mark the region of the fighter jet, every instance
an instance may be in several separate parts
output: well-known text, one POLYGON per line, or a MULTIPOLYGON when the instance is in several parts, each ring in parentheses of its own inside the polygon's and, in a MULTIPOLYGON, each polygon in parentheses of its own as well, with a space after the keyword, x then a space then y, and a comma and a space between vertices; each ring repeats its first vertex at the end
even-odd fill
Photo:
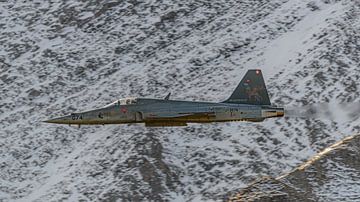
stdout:
POLYGON ((268 94, 262 74, 260 69, 248 70, 248 71, 232 94, 227 100, 218 103, 212 102, 202 102, 175 100, 171 100, 169 93, 164 99, 138 98, 131 97, 117 100, 110 104, 98 109, 76 113, 44 121, 48 123, 67 124, 85 125, 98 124, 120 124, 145 123, 145 127, 160 127, 187 126, 188 123, 200 123, 221 122, 238 121, 261 122, 267 118, 278 117, 284 116, 284 108, 272 106, 268 94))

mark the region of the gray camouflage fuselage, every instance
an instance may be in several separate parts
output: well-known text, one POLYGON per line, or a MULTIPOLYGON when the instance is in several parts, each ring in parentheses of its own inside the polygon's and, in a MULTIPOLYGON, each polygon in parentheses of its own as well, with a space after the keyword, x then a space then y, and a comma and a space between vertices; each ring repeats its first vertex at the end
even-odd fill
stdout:
POLYGON ((169 95, 164 99, 134 98, 127 98, 118 100, 111 104, 99 109, 77 113, 73 113, 69 115, 44 121, 50 123, 83 125, 85 124, 118 124, 143 123, 147 126, 185 126, 189 123, 223 122, 232 121, 243 121, 260 122, 267 118, 276 117, 280 117, 284 115, 284 109, 271 106, 260 70, 249 70, 242 81, 228 100, 220 103, 203 102, 183 101, 169 100, 169 95))
POLYGON ((244 121, 259 122, 267 118, 283 116, 284 112, 283 108, 279 108, 267 106, 261 106, 240 104, 222 103, 199 102, 179 101, 141 98, 132 98, 131 100, 136 101, 136 103, 126 105, 122 105, 117 103, 103 108, 79 113, 74 113, 70 115, 57 118, 46 121, 50 123, 73 124, 83 125, 84 124, 116 124, 139 123, 144 123, 148 126, 184 126, 188 123, 224 122, 229 121, 244 121))

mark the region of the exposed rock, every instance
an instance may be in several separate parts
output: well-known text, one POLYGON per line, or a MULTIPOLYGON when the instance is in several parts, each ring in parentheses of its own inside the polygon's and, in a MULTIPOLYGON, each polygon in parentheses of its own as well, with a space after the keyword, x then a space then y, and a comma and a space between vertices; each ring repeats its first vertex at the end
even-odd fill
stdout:
POLYGON ((360 186, 360 134, 346 138, 339 142, 327 148, 291 172, 277 178, 265 177, 251 184, 229 199, 229 201, 252 201, 256 202, 279 201, 328 201, 330 196, 337 201, 355 201, 360 198, 360 193, 356 191, 360 186))
POLYGON ((41 93, 40 91, 35 89, 31 89, 30 91, 29 89, 29 96, 34 97, 36 97, 42 94, 41 93))

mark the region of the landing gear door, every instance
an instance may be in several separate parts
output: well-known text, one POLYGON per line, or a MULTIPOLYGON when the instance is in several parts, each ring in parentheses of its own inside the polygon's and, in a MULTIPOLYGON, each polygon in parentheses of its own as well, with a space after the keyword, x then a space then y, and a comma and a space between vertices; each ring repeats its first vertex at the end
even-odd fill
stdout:
POLYGON ((142 112, 137 112, 139 111, 135 112, 135 121, 138 122, 142 122, 143 120, 143 116, 142 112))

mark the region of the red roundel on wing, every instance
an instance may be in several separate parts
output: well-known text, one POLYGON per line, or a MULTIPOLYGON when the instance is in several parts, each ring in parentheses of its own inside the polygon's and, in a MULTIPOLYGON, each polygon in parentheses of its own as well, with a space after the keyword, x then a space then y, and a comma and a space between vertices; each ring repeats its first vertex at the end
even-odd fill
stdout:
POLYGON ((121 111, 124 113, 128 112, 126 111, 128 110, 124 107, 120 109, 122 110, 121 111))

